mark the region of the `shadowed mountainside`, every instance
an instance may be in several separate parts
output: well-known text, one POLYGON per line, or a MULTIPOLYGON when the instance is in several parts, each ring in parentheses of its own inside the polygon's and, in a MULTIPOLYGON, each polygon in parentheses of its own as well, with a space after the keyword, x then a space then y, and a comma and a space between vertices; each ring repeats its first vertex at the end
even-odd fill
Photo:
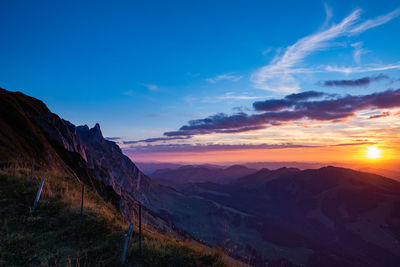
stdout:
MULTIPOLYGON (((247 215, 230 222, 230 227, 241 228, 245 227, 258 233, 264 242, 263 250, 271 249, 270 253, 275 256, 289 253, 289 257, 300 256, 306 257, 309 266, 395 266, 400 260, 400 182, 373 174, 354 171, 349 169, 330 167, 325 167, 317 170, 306 170, 302 171, 292 168, 284 168, 272 171, 263 169, 256 173, 240 179, 228 185, 222 185, 211 183, 200 183, 195 186, 184 185, 177 188, 188 195, 196 195, 242 212, 247 215)), ((223 219, 225 215, 222 211, 218 213, 223 219)), ((264 255, 269 254, 265 250, 264 255)), ((295 258, 290 259, 296 262, 295 258)))

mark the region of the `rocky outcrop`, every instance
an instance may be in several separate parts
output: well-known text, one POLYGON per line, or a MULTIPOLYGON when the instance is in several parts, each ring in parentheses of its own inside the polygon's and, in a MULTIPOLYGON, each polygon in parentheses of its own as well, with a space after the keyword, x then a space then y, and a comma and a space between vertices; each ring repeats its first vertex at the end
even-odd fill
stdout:
POLYGON ((138 201, 148 208, 154 207, 148 199, 152 187, 158 186, 142 173, 130 159, 124 155, 116 143, 104 139, 98 122, 92 129, 86 125, 77 127, 68 121, 51 112, 43 102, 18 92, 10 92, 0 88, 0 108, 2 132, 0 136, 0 161, 17 160, 23 162, 31 162, 32 157, 43 168, 72 173, 76 178, 93 185, 106 196, 110 194, 110 190, 105 187, 109 186, 112 190, 111 195, 118 195, 120 199, 120 207, 128 217, 132 217, 135 212, 134 206, 138 201))
POLYGON ((93 128, 89 129, 87 125, 77 127, 77 133, 84 149, 85 156, 89 167, 93 169, 97 178, 112 186, 119 195, 129 194, 146 206, 151 206, 146 196, 149 192, 150 186, 156 186, 148 177, 144 175, 130 159, 124 155, 118 145, 114 142, 104 139, 100 129, 100 125, 96 124, 93 128))
POLYGON ((34 116, 37 123, 50 135, 56 140, 63 145, 66 150, 78 153, 84 160, 87 164, 87 166, 94 174, 97 179, 112 187, 117 194, 121 197, 121 206, 128 217, 132 216, 133 211, 130 209, 131 203, 127 203, 133 199, 140 202, 143 206, 151 207, 146 195, 152 185, 152 181, 140 171, 132 161, 126 156, 122 152, 116 143, 104 139, 98 122, 93 128, 89 128, 87 125, 75 127, 72 123, 59 118, 55 114, 49 113, 46 117, 38 116, 34 116))

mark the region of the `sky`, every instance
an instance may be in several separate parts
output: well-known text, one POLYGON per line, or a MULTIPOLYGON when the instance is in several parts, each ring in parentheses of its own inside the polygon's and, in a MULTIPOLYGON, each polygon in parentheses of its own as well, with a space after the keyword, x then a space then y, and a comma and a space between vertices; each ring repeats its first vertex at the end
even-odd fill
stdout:
POLYGON ((381 150, 382 156, 378 161, 388 160, 395 161, 400 160, 400 49, 400 5, 398 1, 270 1, 204 1, 1 1, 0 87, 13 91, 19 91, 43 100, 53 112, 77 125, 100 123, 103 135, 116 143, 135 161, 211 162, 276 161, 371 161, 366 156, 367 149, 373 145, 381 150))

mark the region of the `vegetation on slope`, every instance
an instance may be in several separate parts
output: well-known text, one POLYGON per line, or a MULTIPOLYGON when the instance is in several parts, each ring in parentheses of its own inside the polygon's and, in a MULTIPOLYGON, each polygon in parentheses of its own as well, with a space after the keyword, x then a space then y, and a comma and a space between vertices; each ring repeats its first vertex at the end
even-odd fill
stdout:
MULTIPOLYGON (((56 173, 40 173, 35 179, 32 187, 28 175, 28 170, 19 170, 15 176, 8 175, 5 171, 0 171, 0 266, 18 266, 22 265, 31 266, 119 266, 124 240, 129 223, 111 203, 106 203, 92 188, 86 188, 84 215, 82 220, 80 214, 81 186, 78 181, 71 178, 63 177, 56 173), (39 177, 45 177, 45 181, 38 207, 34 212, 30 211, 39 183, 39 177)), ((130 244, 126 266, 233 266, 238 263, 216 250, 201 245, 192 241, 181 241, 167 235, 154 231, 143 233, 143 250, 140 256, 138 245, 137 222, 130 244)))
POLYGON ((48 145, 44 134, 31 120, 27 114, 45 114, 49 111, 42 101, 37 99, 30 97, 18 92, 12 93, 0 88, 0 157, 1 161, 13 161, 17 159, 20 160, 30 161, 31 158, 35 158, 38 162, 36 163, 43 163, 42 161, 46 156, 46 150, 50 153, 51 149, 48 145))

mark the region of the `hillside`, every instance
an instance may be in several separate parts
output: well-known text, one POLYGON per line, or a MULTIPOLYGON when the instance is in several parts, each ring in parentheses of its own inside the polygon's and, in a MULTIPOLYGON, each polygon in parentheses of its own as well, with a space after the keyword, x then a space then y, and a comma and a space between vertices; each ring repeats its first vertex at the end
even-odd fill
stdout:
MULTIPOLYGON (((109 202, 104 201, 93 189, 87 187, 83 220, 80 215, 81 186, 76 180, 60 176, 54 173, 37 173, 41 177, 46 177, 43 190, 37 210, 31 213, 28 207, 32 205, 40 179, 35 176, 33 186, 30 186, 27 169, 17 169, 17 176, 12 176, 5 170, 0 171, 0 223, 1 227, 0 240, 0 266, 9 266, 119 266, 125 236, 129 223, 123 215, 109 202)), ((149 224, 145 224, 143 230, 143 250, 140 256, 138 245, 138 225, 136 220, 125 266, 240 266, 237 262, 225 256, 218 250, 214 250, 193 241, 185 241, 177 237, 161 233, 149 224)))
POLYGON ((378 175, 334 167, 325 167, 320 169, 303 171, 292 168, 284 168, 272 171, 265 168, 256 173, 240 179, 228 185, 222 185, 211 183, 199 183, 194 186, 184 186, 179 189, 187 195, 197 196, 244 213, 244 216, 230 218, 222 208, 215 213, 227 221, 227 226, 232 233, 240 230, 247 233, 247 240, 251 240, 260 258, 286 258, 293 262, 310 266, 395 266, 400 260, 400 183, 378 175))

